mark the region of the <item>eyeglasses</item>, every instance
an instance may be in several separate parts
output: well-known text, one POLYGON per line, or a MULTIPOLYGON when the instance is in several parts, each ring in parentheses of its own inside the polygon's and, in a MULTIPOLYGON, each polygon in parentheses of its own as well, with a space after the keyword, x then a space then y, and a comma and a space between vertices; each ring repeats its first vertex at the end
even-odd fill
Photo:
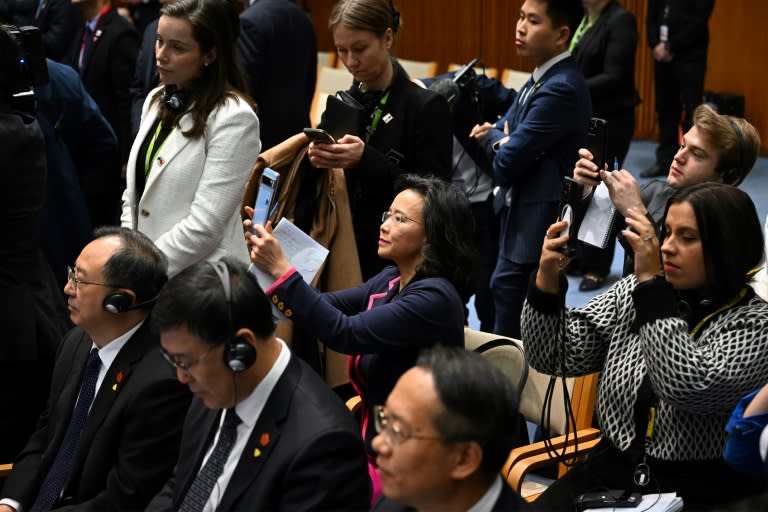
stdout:
POLYGON ((77 291, 79 285, 93 285, 109 287, 116 287, 115 285, 102 283, 91 282, 83 280, 78 278, 75 269, 71 266, 67 266, 67 280, 72 283, 72 287, 74 291, 77 291))
POLYGON ((441 441, 443 437, 435 436, 423 436, 412 434, 407 434, 394 424, 390 422, 389 418, 384 412, 384 405, 375 406, 374 425, 376 432, 383 435, 385 440, 389 446, 394 448, 411 439, 422 440, 430 440, 441 441))
POLYGON ((190 372, 191 368, 200 363, 205 356, 215 347, 210 345, 207 350, 199 356, 197 358, 186 361, 182 359, 188 357, 185 355, 171 355, 165 348, 161 346, 161 352, 165 360, 176 369, 180 369, 186 373, 190 372))
POLYGON ((393 213, 386 211, 382 213, 381 223, 385 223, 388 219, 393 218, 396 223, 401 224, 405 223, 409 221, 418 224, 422 224, 422 223, 404 215, 405 214, 399 213, 393 213))

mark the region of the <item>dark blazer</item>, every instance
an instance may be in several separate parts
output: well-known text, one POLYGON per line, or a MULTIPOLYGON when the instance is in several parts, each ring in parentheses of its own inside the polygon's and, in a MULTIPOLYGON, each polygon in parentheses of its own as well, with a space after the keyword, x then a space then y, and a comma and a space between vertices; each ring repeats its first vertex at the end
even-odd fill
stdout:
POLYGON ((486 153, 492 156, 495 181, 501 188, 498 194, 506 194, 507 189, 512 188, 510 207, 502 211, 500 252, 504 257, 516 263, 536 263, 539 259, 542 241, 547 229, 555 220, 564 177, 570 176, 580 148, 584 146, 591 110, 590 96, 583 75, 572 58, 568 57, 553 66, 543 75, 525 101, 515 101, 508 111, 487 134, 484 140, 486 153), (493 144, 505 136, 502 130, 505 122, 509 122, 509 140, 494 153, 493 144))
POLYGON ((44 133, 48 165, 46 180, 46 198, 43 206, 42 217, 47 233, 41 242, 45 254, 58 280, 59 290, 66 284, 66 266, 74 262, 80 251, 92 238, 89 211, 95 208, 107 177, 104 169, 115 168, 119 163, 117 140, 111 127, 85 89, 77 73, 70 66, 47 59, 49 83, 34 88, 38 103, 37 118, 44 133))
MULTIPOLYGON (((423 175, 433 175, 450 181, 452 174, 452 150, 451 115, 445 98, 431 91, 425 90, 413 83, 397 61, 393 60, 394 74, 388 99, 383 109, 381 121, 373 134, 365 145, 361 159, 357 168, 345 169, 345 173, 363 279, 371 278, 389 263, 377 257, 377 245, 382 212, 388 209, 394 196, 394 186, 398 176, 408 173, 423 175)), ((354 95, 359 95, 359 83, 355 81, 349 91, 354 95)), ((321 127, 326 123, 324 115, 321 127)))
POLYGON ((79 26, 80 21, 79 10, 68 0, 42 0, 35 16, 35 24, 41 30, 46 57, 59 62, 66 57, 79 26))
POLYGON ((251 97, 257 102, 263 152, 310 126, 309 112, 315 88, 317 71, 317 39, 310 16, 292 0, 257 0, 240 14, 241 30, 237 43, 237 60, 245 75, 251 97))
POLYGON ((150 92, 159 85, 159 77, 156 64, 155 51, 155 46, 157 38, 157 30, 159 18, 149 23, 144 31, 137 57, 134 75, 130 85, 131 109, 131 137, 135 138, 141 123, 142 110, 145 99, 150 92))
MULTIPOLYGON (((135 30, 113 7, 100 20, 95 33, 93 45, 87 57, 84 69, 81 73, 81 78, 87 90, 113 128, 118 138, 120 148, 121 162, 127 162, 132 141, 130 127, 130 105, 129 86, 134 73, 139 44, 139 36, 135 30)), ((67 61, 75 70, 79 71, 78 60, 84 29, 81 25, 71 47, 67 61)))
POLYGON ((606 114, 633 108, 640 102, 635 86, 635 78, 634 67, 637 42, 637 25, 634 15, 622 7, 614 0, 605 7, 594 24, 579 40, 572 54, 578 66, 582 70, 591 96, 593 115, 604 118, 606 114))
MULTIPOLYGON (((60 509, 96 512, 142 510, 170 475, 177 456, 182 419, 189 404, 190 396, 188 389, 177 381, 174 371, 161 355, 158 338, 150 333, 148 318, 116 356, 95 396, 77 451, 74 455, 69 479, 63 491, 60 509)), ((55 457, 65 433, 78 395, 85 364, 92 346, 92 339, 79 328, 74 328, 63 340, 55 365, 47 410, 41 416, 37 430, 14 463, 14 468, 3 489, 2 496, 16 500, 27 510, 31 507, 55 457)))
MULTIPOLYGON (((414 365, 420 349, 440 343, 451 346, 464 346, 463 318, 463 302, 454 286, 444 278, 415 278, 399 292, 399 274, 396 267, 390 266, 363 284, 336 292, 320 293, 306 283, 298 273, 294 273, 267 291, 272 301, 305 330, 333 349, 346 354, 358 354, 354 362, 356 370, 350 375, 356 386, 363 388, 363 398, 371 416, 374 406, 383 404, 401 374, 414 365)), ((368 446, 375 434, 370 421, 365 436, 368 446)))
MULTIPOLYGON (((246 445, 217 510, 228 511, 368 511, 370 492, 363 447, 352 416, 339 399, 303 361, 292 355, 288 365, 270 395, 246 445)), ((212 441, 218 427, 221 411, 208 409, 197 397, 193 401, 185 420, 179 459, 172 477, 147 508, 147 512, 174 511, 178 509, 200 468, 202 460, 212 441)))
MULTIPOLYGON (((523 512, 532 510, 531 506, 508 485, 504 482, 502 485, 502 490, 497 500, 491 510, 491 512, 523 512)), ((388 499, 386 496, 382 496, 376 503, 371 510, 371 512, 419 512, 415 508, 404 505, 396 501, 388 499)))
POLYGON ((34 430, 36 421, 44 406, 49 387, 54 358, 59 342, 70 325, 61 291, 41 251, 41 233, 47 183, 45 149, 41 129, 32 114, 16 112, 0 94, 0 154, 3 160, 0 164, 0 178, 6 185, 0 204, 0 230, 4 237, 0 250, 0 321, 3 328, 0 350, 0 402, 4 411, 0 417, 0 460, 10 462, 21 450, 34 430))
POLYGON ((665 23, 668 27, 668 49, 674 56, 675 60, 706 60, 709 38, 708 21, 714 7, 714 0, 649 0, 646 20, 648 45, 652 50, 660 41, 659 27, 665 23), (664 19, 664 10, 667 5, 669 6, 668 16, 664 19))

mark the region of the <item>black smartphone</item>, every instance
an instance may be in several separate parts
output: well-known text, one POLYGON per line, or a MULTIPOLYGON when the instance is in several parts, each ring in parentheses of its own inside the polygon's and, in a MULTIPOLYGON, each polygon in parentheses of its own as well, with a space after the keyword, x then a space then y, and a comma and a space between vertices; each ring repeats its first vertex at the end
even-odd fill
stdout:
POLYGON ((303 130, 304 134, 308 136, 311 140, 318 143, 334 144, 337 142, 332 135, 326 131, 322 129, 316 128, 304 128, 303 130))
MULTIPOLYGON (((271 217, 273 213, 273 208, 280 176, 277 172, 267 166, 263 171, 253 208, 254 209, 253 218, 253 225, 259 224, 264 225, 271 217)), ((251 231, 255 233, 252 227, 251 231)))
POLYGON ((580 511, 597 508, 633 508, 638 506, 642 501, 642 494, 639 492, 634 492, 618 490, 603 490, 605 491, 590 492, 579 495, 576 499, 576 507, 580 511))
POLYGON ((570 177, 565 177, 564 179, 560 202, 558 208, 558 221, 567 220, 568 224, 564 230, 559 233, 558 237, 569 235, 569 240, 557 250, 565 255, 569 257, 574 256, 576 252, 578 230, 584 212, 582 204, 583 187, 582 183, 570 177))
MULTIPOLYGON (((607 121, 600 118, 592 117, 590 120, 587 135, 587 141, 586 146, 593 155, 593 161, 601 171, 603 169, 608 157, 607 152, 607 121)), ((609 165, 608 171, 613 170, 609 165)))

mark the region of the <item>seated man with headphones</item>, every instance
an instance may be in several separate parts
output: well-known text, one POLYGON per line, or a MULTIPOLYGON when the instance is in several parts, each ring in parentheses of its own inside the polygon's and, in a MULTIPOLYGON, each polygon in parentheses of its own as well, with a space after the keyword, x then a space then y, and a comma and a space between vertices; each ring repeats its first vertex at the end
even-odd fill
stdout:
POLYGON ((38 428, 14 462, 13 470, 0 494, 0 511, 57 509, 63 507, 79 510, 138 510, 144 508, 171 474, 178 452, 182 421, 191 397, 186 387, 179 384, 161 354, 158 337, 150 332, 148 319, 152 305, 167 279, 167 260, 145 235, 125 228, 105 227, 96 230, 93 240, 82 250, 73 266, 68 269, 68 280, 65 288, 70 318, 76 327, 64 337, 57 354, 47 406, 38 422, 38 428))
POLYGON ((287 511, 313 510, 368 511, 370 491, 363 443, 354 419, 339 398, 307 364, 293 354, 284 342, 274 336, 275 325, 269 300, 245 266, 229 258, 220 261, 195 263, 172 278, 160 294, 152 319, 154 330, 160 333, 162 350, 168 362, 176 368, 179 381, 188 385, 195 396, 184 423, 179 457, 172 477, 151 503, 146 511, 280 510, 287 511))
MULTIPOLYGON (((585 184, 585 194, 602 180, 606 185, 618 214, 625 218, 628 209, 635 209, 648 216, 655 227, 660 240, 663 229, 662 221, 667 201, 675 190, 704 182, 720 182, 738 186, 750 172, 756 161, 760 145, 760 137, 756 128, 743 118, 718 114, 709 104, 703 104, 695 109, 693 126, 684 134, 682 143, 673 159, 666 181, 654 180, 640 187, 632 174, 626 170, 615 171, 599 170, 596 164, 592 162, 593 155, 585 147, 579 150, 580 157, 573 171, 573 177, 585 184)), ((634 263, 630 248, 625 246, 624 276, 633 273, 634 263)), ((626 227, 623 222, 616 222, 614 228, 617 234, 626 227)))

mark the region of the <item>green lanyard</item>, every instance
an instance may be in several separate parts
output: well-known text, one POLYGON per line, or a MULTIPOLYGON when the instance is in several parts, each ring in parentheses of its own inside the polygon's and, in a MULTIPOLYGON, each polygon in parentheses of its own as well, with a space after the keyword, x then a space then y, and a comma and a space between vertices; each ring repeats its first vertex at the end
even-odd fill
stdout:
POLYGON ((162 123, 158 123, 158 125, 147 149, 145 160, 145 179, 147 178, 150 172, 154 158, 163 146, 167 136, 163 140, 160 144, 156 149, 154 147, 160 134, 162 127, 162 123))
POLYGON ((573 36, 569 45, 569 51, 573 51, 576 45, 584 33, 588 31, 599 18, 599 14, 592 22, 588 22, 588 18, 585 14, 582 19, 576 31, 573 36))
POLYGON ((372 136, 381 120, 383 113, 383 108, 386 104, 391 90, 390 88, 383 96, 374 110, 372 123, 368 133, 368 139, 372 136))

